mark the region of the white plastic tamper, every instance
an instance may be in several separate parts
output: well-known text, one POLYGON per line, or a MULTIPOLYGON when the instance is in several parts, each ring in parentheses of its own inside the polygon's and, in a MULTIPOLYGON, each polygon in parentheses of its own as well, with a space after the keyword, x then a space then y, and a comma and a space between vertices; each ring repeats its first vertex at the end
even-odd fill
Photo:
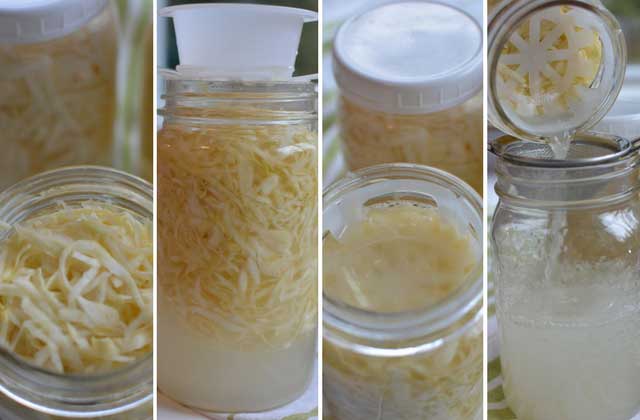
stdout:
POLYGON ((192 4, 164 8, 159 12, 160 16, 173 18, 175 29, 180 64, 177 68, 178 73, 223 79, 258 80, 286 80, 292 77, 304 22, 317 21, 317 13, 308 10, 286 7, 244 4, 192 4))

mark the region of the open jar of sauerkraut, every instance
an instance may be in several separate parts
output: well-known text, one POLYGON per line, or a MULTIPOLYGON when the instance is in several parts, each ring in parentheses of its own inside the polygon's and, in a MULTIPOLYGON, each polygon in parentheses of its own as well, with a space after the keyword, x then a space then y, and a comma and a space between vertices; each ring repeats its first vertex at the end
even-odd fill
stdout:
POLYGON ((46 172, 19 182, 0 194, 0 355, 0 391, 17 405, 0 402, 9 418, 71 418, 100 418, 118 420, 146 420, 152 418, 153 380, 153 276, 152 186, 143 180, 115 170, 97 167, 79 166, 46 172))
POLYGON ((407 419, 465 420, 482 418, 483 341, 482 336, 482 214, 480 198, 468 185, 442 171, 418 165, 402 164, 386 164, 357 171, 331 186, 324 194, 323 277, 323 389, 326 412, 334 420, 402 420, 407 419))
POLYGON ((0 11, 0 118, 2 133, 0 137, 0 191, 26 177, 43 171, 68 165, 89 164, 111 165, 115 100, 116 46, 117 41, 114 3, 107 0, 40 0, 28 2, 14 0, 1 2, 0 11))
MULTIPOLYGON (((252 35, 245 44, 237 46, 238 57, 225 57, 233 63, 213 60, 200 66, 181 64, 198 60, 188 53, 199 46, 189 44, 181 48, 181 63, 176 72, 167 72, 163 128, 158 132, 158 256, 158 381, 160 390, 184 404, 218 412, 261 412, 293 401, 307 389, 312 378, 317 345, 317 99, 315 83, 290 77, 303 22, 315 18, 315 12, 279 7, 247 5, 200 5, 165 9, 164 14, 174 17, 180 45, 181 18, 200 18, 212 30, 224 29, 215 36, 243 44, 248 20, 261 35, 263 45, 257 46, 252 35), (288 67, 277 65, 277 54, 263 51, 271 47, 280 52, 285 40, 294 49, 287 56, 288 67), (292 22, 294 38, 287 32, 292 22)), ((200 45, 203 59, 219 57, 214 46, 200 45)))
POLYGON ((590 130, 608 113, 617 98, 623 83, 627 61, 626 44, 618 22, 599 0, 504 0, 489 2, 488 72, 489 76, 488 107, 489 121, 503 132, 525 140, 548 142, 559 139, 568 139, 577 132, 590 130))
POLYGON ((482 31, 476 20, 464 11, 442 3, 426 1, 392 2, 361 13, 344 23, 337 33, 334 42, 333 69, 341 97, 339 114, 342 145, 348 166, 353 169, 384 163, 404 162, 424 164, 448 171, 472 185, 478 192, 482 192, 483 147, 482 66, 482 31))
POLYGON ((628 420, 640 411, 640 274, 640 254, 639 145, 611 136, 582 134, 576 137, 564 160, 555 159, 548 145, 504 137, 492 143, 492 151, 499 157, 496 168, 498 179, 496 188, 500 201, 495 213, 491 238, 493 245, 501 360, 505 395, 510 407, 521 420, 573 419, 596 420, 602 419, 628 420))

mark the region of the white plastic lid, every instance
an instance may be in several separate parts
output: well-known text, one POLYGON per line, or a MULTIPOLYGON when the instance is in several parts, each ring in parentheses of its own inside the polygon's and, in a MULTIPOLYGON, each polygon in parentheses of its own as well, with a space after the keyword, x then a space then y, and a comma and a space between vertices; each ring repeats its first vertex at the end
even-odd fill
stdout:
POLYGON ((108 0, 0 0, 0 43, 36 43, 64 36, 81 27, 102 11, 106 6, 108 0))
POLYGON ((452 6, 430 1, 406 1, 389 3, 370 10, 350 19, 342 25, 335 38, 333 56, 334 60, 333 71, 342 94, 350 100, 369 109, 398 114, 419 114, 435 112, 453 107, 467 100, 480 91, 483 81, 482 50, 482 31, 475 19, 462 10, 452 6))
POLYGON ((164 8, 160 12, 160 16, 173 18, 174 22, 180 64, 177 68, 178 74, 205 75, 220 78, 236 78, 256 80, 284 80, 292 76, 304 22, 317 21, 317 13, 308 10, 286 7, 244 4, 191 4, 164 8))

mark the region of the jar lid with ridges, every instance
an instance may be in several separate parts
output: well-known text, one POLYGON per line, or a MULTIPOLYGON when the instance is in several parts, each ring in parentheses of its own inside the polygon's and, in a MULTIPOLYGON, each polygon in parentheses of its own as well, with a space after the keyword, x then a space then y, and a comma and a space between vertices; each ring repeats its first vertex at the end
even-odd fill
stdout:
POLYGON ((342 25, 335 37, 333 55, 334 60, 333 71, 342 94, 349 100, 369 109, 395 114, 422 114, 436 112, 453 107, 469 99, 481 90, 483 81, 483 40, 482 29, 473 17, 463 10, 454 6, 434 1, 392 1, 364 12, 351 18, 342 25))
POLYGON ((17 44, 41 42, 65 36, 81 27, 102 11, 108 5, 108 0, 0 0, 0 44, 4 43, 17 44))

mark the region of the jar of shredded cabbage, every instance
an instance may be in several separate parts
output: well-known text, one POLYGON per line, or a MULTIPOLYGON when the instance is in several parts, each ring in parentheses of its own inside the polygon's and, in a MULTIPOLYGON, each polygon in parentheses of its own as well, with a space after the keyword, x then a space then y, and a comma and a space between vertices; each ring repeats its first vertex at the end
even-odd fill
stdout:
POLYGON ((166 106, 161 112, 165 120, 158 134, 158 337, 158 383, 161 391, 184 404, 218 412, 264 411, 292 401, 306 390, 312 377, 317 341, 317 96, 314 83, 297 81, 269 82, 230 82, 195 79, 173 72, 166 82, 166 106))
POLYGON ((330 418, 337 420, 402 420, 406 419, 465 420, 482 418, 483 361, 482 315, 482 213, 480 197, 467 185, 443 171, 417 165, 394 164, 376 166, 358 171, 328 188, 324 195, 323 274, 323 389, 325 405, 330 418))
MULTIPOLYGON (((152 418, 153 378, 153 269, 152 188, 149 183, 119 171, 100 167, 78 166, 46 172, 19 182, 0 194, 0 352, 0 392, 37 416, 51 415, 57 418, 94 418, 139 420, 152 418)), ((9 409, 13 406, 0 403, 9 409)))
POLYGON ((628 420, 640 412, 640 248, 639 145, 613 136, 578 135, 564 160, 554 159, 549 146, 505 137, 493 142, 492 151, 498 156, 496 193, 501 197, 494 216, 491 235, 497 296, 496 304, 500 336, 500 354, 506 401, 520 420, 574 419, 595 420, 628 420))
POLYGON ((594 126, 610 111, 623 84, 627 61, 626 46, 621 28, 615 18, 599 0, 489 0, 488 51, 488 115, 490 123, 503 132, 521 139, 545 142, 571 137, 575 132, 585 132, 594 126))
POLYGON ((115 85, 117 42, 114 2, 106 0, 42 0, 26 2, 18 0, 3 1, 0 8, 0 69, 0 125, 2 132, 0 139, 0 191, 24 178, 40 172, 68 165, 90 164, 95 165, 112 165, 113 130, 115 109, 115 85))
POLYGON ((418 2, 395 2, 377 7, 355 16, 343 24, 334 39, 333 70, 341 94, 339 114, 342 144, 345 158, 350 170, 384 163, 404 162, 424 164, 442 169, 460 177, 481 193, 483 164, 482 31, 477 20, 462 9, 436 2, 422 1, 418 2))

